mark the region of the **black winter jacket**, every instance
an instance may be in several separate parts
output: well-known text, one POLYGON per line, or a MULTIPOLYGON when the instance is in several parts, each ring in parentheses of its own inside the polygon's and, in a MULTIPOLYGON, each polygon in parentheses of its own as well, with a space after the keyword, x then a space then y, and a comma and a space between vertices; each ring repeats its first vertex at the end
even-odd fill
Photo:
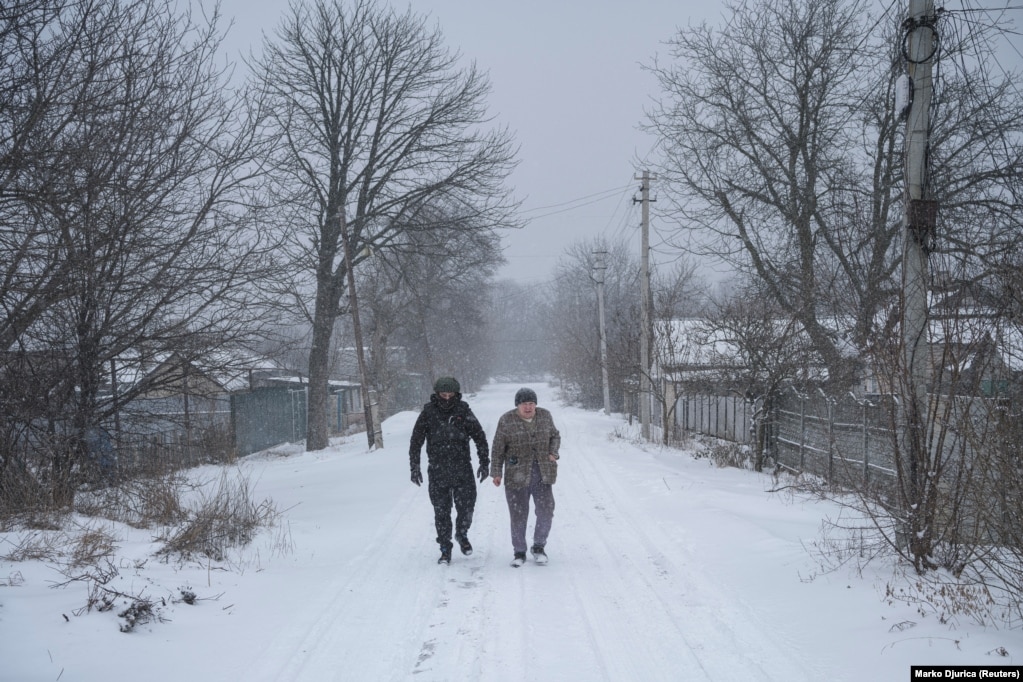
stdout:
POLYGON ((461 394, 457 393, 452 400, 452 406, 446 410, 436 394, 431 395, 430 402, 424 406, 413 428, 409 453, 411 470, 418 470, 420 466, 420 451, 425 440, 430 473, 447 475, 466 474, 471 478, 473 474, 469 443, 470 437, 475 443, 480 465, 489 469, 489 448, 484 430, 467 403, 461 400, 461 394))

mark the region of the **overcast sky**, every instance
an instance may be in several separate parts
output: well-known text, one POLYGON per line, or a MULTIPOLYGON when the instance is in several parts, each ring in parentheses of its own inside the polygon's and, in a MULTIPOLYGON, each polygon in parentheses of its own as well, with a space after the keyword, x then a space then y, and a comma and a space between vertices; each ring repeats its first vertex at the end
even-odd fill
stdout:
MULTIPOLYGON (((507 264, 498 276, 534 283, 546 282, 563 251, 574 242, 602 235, 612 239, 626 237, 639 248, 640 205, 633 203, 640 182, 634 178, 649 159, 654 140, 637 129, 657 86, 652 76, 640 67, 650 63, 678 27, 707 20, 718 24, 724 4, 718 0, 636 0, 613 2, 602 0, 519 0, 513 3, 498 3, 486 0, 411 0, 411 7, 438 25, 450 47, 488 73, 493 89, 488 103, 498 123, 510 127, 520 148, 519 165, 510 179, 529 225, 504 237, 507 264)), ((234 59, 251 47, 259 48, 262 32, 272 33, 287 5, 287 0, 221 0, 224 17, 234 19, 225 47, 234 59)), ((1009 67, 1019 68, 1022 61, 1019 32, 1023 11, 1012 10, 1016 33, 1008 38, 1015 42, 1002 51, 1009 67)), ((651 242, 657 260, 658 221, 654 218, 651 242)), ((395 8, 405 9, 408 0, 393 0, 395 8)), ((991 6, 1005 6, 1005 0, 990 0, 991 6)), ((652 197, 658 196, 657 182, 652 183, 652 197)), ((877 0, 888 8, 890 0, 877 0)), ((891 0, 901 5, 908 0, 891 0)))

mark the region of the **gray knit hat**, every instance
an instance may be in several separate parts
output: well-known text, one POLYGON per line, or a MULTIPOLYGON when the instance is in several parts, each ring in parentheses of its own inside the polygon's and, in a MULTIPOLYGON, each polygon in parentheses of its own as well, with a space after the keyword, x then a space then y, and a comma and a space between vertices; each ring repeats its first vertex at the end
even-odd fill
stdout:
POLYGON ((537 395, 532 389, 526 388, 520 388, 515 395, 515 405, 517 406, 521 403, 528 402, 537 403, 537 395))
POLYGON ((442 377, 437 379, 434 385, 434 392, 439 394, 443 392, 460 393, 460 386, 457 380, 452 377, 442 377))

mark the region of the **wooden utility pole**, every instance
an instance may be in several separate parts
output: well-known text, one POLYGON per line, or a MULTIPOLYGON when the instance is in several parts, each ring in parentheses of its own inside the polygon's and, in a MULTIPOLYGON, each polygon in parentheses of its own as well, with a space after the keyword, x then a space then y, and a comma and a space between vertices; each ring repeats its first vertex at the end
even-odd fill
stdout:
POLYGON ((607 354, 604 297, 604 288, 606 265, 605 261, 606 251, 595 251, 595 265, 597 290, 599 325, 600 357, 602 377, 604 413, 610 416, 610 403, 609 384, 607 364, 607 354))
POLYGON ((650 312, 649 308, 650 290, 649 257, 649 192, 651 177, 649 171, 643 171, 641 177, 642 183, 640 188, 641 192, 642 219, 641 274, 641 311, 640 388, 639 392, 641 433, 644 440, 650 440, 651 413, 650 404, 651 394, 650 361, 650 312))
POLYGON ((927 290, 929 278, 928 255, 933 245, 938 203, 929 194, 928 179, 929 109, 933 92, 932 75, 933 60, 938 44, 934 0, 909 0, 909 16, 903 27, 903 53, 907 63, 911 97, 906 127, 905 206, 904 220, 902 285, 903 301, 903 355, 906 384, 904 396, 905 424, 904 447, 908 462, 909 503, 917 509, 923 489, 926 463, 928 352, 927 340, 928 322, 927 290))
POLYGON ((363 403, 365 424, 369 450, 383 448, 382 430, 378 424, 378 413, 376 409, 375 392, 371 391, 368 382, 362 337, 352 260, 346 221, 342 214, 339 219, 349 291, 350 303, 352 309, 353 327, 360 378, 361 395, 363 403))

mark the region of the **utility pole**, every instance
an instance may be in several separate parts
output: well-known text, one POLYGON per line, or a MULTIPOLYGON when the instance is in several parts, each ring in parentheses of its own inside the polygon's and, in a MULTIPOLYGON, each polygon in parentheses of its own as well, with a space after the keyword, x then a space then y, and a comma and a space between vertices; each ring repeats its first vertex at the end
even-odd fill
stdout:
POLYGON ((361 328, 354 275, 353 271, 350 245, 346 221, 343 215, 339 215, 340 230, 344 249, 344 256, 349 289, 350 302, 352 310, 353 326, 360 379, 361 394, 363 402, 365 423, 369 450, 383 448, 382 430, 377 423, 378 419, 375 391, 369 390, 361 328))
POLYGON ((929 109, 933 92, 932 73, 933 58, 939 45, 933 0, 910 0, 908 17, 903 26, 903 54, 907 61, 911 96, 906 127, 905 206, 903 240, 903 335, 906 384, 904 403, 906 424, 905 451, 908 456, 911 505, 920 502, 925 471, 927 396, 927 370, 928 356, 927 339, 928 317, 927 287, 929 279, 928 255, 933 243, 938 203, 930 196, 928 184, 929 109))
POLYGON ((641 188, 642 222, 641 271, 641 331, 640 388, 639 393, 641 433, 644 440, 650 440, 651 413, 650 406, 651 389, 650 372, 650 312, 649 308, 650 288, 649 261, 649 192, 651 176, 649 171, 644 171, 638 179, 642 180, 641 188))
POLYGON ((610 415, 610 404, 609 385, 607 365, 607 354, 604 297, 604 288, 606 264, 605 259, 607 251, 594 251, 597 289, 599 324, 600 354, 602 377, 604 411, 606 415, 610 415))

